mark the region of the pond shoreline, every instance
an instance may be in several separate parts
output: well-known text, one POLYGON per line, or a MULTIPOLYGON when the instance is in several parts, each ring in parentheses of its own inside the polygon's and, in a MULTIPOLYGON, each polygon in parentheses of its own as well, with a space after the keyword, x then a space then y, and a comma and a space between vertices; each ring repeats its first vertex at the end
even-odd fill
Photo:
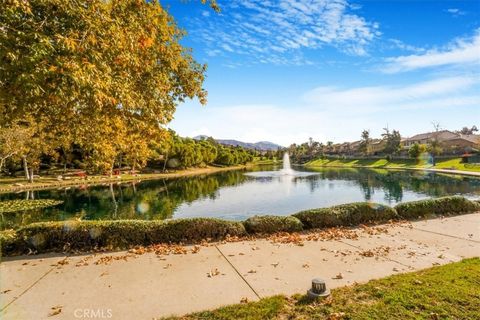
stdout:
POLYGON ((58 180, 54 177, 48 176, 39 179, 31 184, 23 179, 18 182, 13 182, 9 184, 0 185, 0 194, 5 193, 39 190, 45 190, 66 187, 77 187, 87 185, 91 185, 91 186, 115 183, 165 179, 171 179, 194 176, 214 174, 220 172, 246 169, 258 165, 257 163, 249 163, 251 164, 223 167, 218 167, 192 168, 166 173, 158 173, 116 176, 91 176, 90 179, 85 179, 77 177, 67 180, 58 180))
POLYGON ((453 169, 447 169, 425 168, 399 167, 391 166, 386 167, 384 166, 353 166, 331 165, 302 165, 297 165, 306 168, 352 168, 356 169, 358 168, 363 169, 361 168, 368 169, 375 169, 398 170, 404 170, 423 171, 436 173, 440 173, 458 175, 469 176, 480 177, 480 172, 470 171, 457 170, 453 169))

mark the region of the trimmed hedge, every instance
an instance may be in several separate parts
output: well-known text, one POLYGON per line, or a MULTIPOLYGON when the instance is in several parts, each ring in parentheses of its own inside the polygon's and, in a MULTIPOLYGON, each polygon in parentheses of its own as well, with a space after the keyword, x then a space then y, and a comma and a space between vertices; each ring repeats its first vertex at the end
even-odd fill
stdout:
POLYGON ((23 252, 25 248, 25 244, 24 243, 18 236, 15 230, 4 230, 4 231, 0 231, 0 246, 1 254, 2 256, 8 253, 13 252, 23 252))
POLYGON ((301 221, 297 218, 292 216, 280 216, 266 215, 264 216, 255 216, 247 219, 244 223, 245 228, 248 233, 264 233, 287 232, 294 232, 303 230, 303 225, 301 221))
POLYGON ((378 222, 382 222, 397 218, 397 213, 392 207, 374 203, 360 202, 362 203, 354 203, 335 206, 328 208, 313 209, 299 212, 293 215, 301 221, 305 228, 322 228, 340 226, 352 226, 373 221, 378 222))
POLYGON ((208 218, 193 218, 164 221, 125 220, 101 221, 80 221, 46 222, 34 223, 21 228, 16 232, 16 236, 23 244, 6 252, 11 251, 20 252, 26 248, 31 248, 38 252, 55 251, 60 251, 66 248, 86 250, 101 247, 125 248, 137 245, 147 245, 157 243, 185 243, 198 242, 204 239, 220 240, 228 235, 235 236, 241 236, 247 234, 242 223, 208 218))
POLYGON ((31 249, 38 252, 59 251, 66 249, 88 250, 101 247, 126 248, 138 245, 148 245, 158 243, 194 243, 205 239, 218 240, 224 239, 227 235, 236 236, 257 233, 291 232, 311 228, 323 228, 339 226, 351 226, 371 222, 383 222, 398 218, 409 219, 427 216, 431 214, 438 215, 452 215, 480 211, 480 204, 478 200, 473 201, 457 196, 403 203, 393 208, 384 205, 372 203, 354 203, 335 206, 328 208, 313 209, 299 212, 291 216, 258 216, 252 217, 243 222, 238 222, 209 218, 178 219, 165 221, 130 220, 96 221, 70 221, 42 222, 30 224, 17 230, 6 230, 0 232, 0 248, 3 255, 23 253, 31 249))
POLYGON ((449 196, 451 197, 446 197, 402 203, 394 207, 401 218, 408 219, 414 219, 431 215, 454 215, 471 212, 480 211, 480 203, 476 201, 472 201, 460 196, 449 196))

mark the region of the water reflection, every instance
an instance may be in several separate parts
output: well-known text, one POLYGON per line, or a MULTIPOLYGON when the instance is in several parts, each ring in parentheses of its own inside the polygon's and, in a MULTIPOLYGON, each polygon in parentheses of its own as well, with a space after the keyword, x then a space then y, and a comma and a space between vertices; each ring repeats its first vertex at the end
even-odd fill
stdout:
MULTIPOLYGON (((36 199, 60 199, 64 201, 61 206, 15 214, 8 213, 0 216, 0 229, 13 228, 33 222, 54 220, 131 219, 160 219, 202 216, 241 219, 256 214, 287 214, 308 208, 328 206, 342 203, 358 201, 373 201, 393 205, 399 202, 446 195, 461 194, 470 197, 480 197, 480 179, 418 172, 359 169, 316 169, 316 175, 295 177, 285 176, 254 178, 243 175, 245 171, 233 171, 204 176, 165 180, 148 181, 56 190, 44 190, 31 192, 27 195, 36 199)), ((0 194, 0 200, 25 198, 27 193, 0 194)), ((266 168, 256 168, 249 171, 262 171, 266 168)), ((275 169, 271 167, 266 170, 275 169)))

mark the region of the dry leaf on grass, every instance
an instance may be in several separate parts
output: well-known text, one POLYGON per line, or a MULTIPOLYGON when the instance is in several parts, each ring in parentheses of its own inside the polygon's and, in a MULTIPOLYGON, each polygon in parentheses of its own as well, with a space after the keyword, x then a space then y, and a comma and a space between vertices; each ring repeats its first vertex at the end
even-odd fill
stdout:
POLYGON ((345 313, 343 312, 334 312, 329 315, 327 319, 330 320, 341 320, 345 318, 345 313))

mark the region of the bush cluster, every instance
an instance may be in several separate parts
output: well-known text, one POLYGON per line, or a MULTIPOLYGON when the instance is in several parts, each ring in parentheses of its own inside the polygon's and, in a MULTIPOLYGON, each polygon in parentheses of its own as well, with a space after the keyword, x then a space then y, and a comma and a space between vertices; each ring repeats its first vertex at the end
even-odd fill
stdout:
POLYGON ((6 255, 12 252, 16 253, 20 253, 24 251, 25 247, 25 243, 22 240, 17 234, 16 231, 12 230, 6 230, 0 232, 0 242, 1 256, 6 255))
MULTIPOLYGON (((130 220, 96 221, 73 221, 41 222, 28 225, 17 230, 14 238, 19 239, 24 244, 17 249, 13 248, 5 251, 20 251, 29 248, 38 252, 53 251, 61 251, 67 249, 75 249, 86 250, 98 247, 126 248, 136 245, 147 245, 157 243, 189 243, 198 242, 205 239, 219 240, 224 238, 228 235, 233 236, 241 236, 247 234, 242 223, 208 218, 193 218, 191 219, 183 219, 163 221, 130 220)), ((13 239, 5 243, 5 248, 12 247, 13 239)), ((3 231, 1 240, 8 237, 7 231, 3 231)), ((2 240, 2 251, 4 246, 2 240)))
POLYGON ((451 196, 449 197, 445 197, 433 199, 422 200, 409 202, 398 204, 395 208, 400 217, 406 219, 414 219, 428 216, 429 215, 446 215, 444 216, 480 211, 480 203, 476 201, 472 201, 460 196, 451 196))
POLYGON ((245 228, 248 233, 261 233, 266 234, 278 232, 294 232, 303 230, 303 225, 301 221, 295 217, 291 216, 280 216, 266 215, 264 216, 255 216, 247 219, 244 223, 245 228))
POLYGON ((361 203, 354 203, 334 206, 329 208, 323 208, 307 210, 299 212, 293 215, 301 221, 306 228, 322 228, 340 226, 351 226, 371 222, 382 222, 397 218, 396 212, 393 208, 380 204, 363 202, 361 203))
POLYGON ((137 245, 146 245, 158 243, 193 243, 205 240, 220 240, 229 236, 240 236, 257 233, 266 234, 278 232, 292 232, 313 228, 323 228, 339 226, 352 226, 364 223, 375 222, 384 222, 395 218, 412 219, 429 215, 452 215, 480 211, 480 202, 457 196, 417 201, 400 204, 393 208, 384 205, 372 203, 354 203, 335 206, 328 208, 313 209, 299 212, 291 216, 258 216, 252 217, 243 222, 226 221, 221 219, 203 218, 181 219, 162 221, 128 220, 98 221, 70 221, 42 222, 30 224, 17 230, 0 231, 1 254, 6 255, 26 252, 30 249, 38 252, 57 251, 68 249, 86 250, 103 247, 120 248, 126 248, 137 245))

